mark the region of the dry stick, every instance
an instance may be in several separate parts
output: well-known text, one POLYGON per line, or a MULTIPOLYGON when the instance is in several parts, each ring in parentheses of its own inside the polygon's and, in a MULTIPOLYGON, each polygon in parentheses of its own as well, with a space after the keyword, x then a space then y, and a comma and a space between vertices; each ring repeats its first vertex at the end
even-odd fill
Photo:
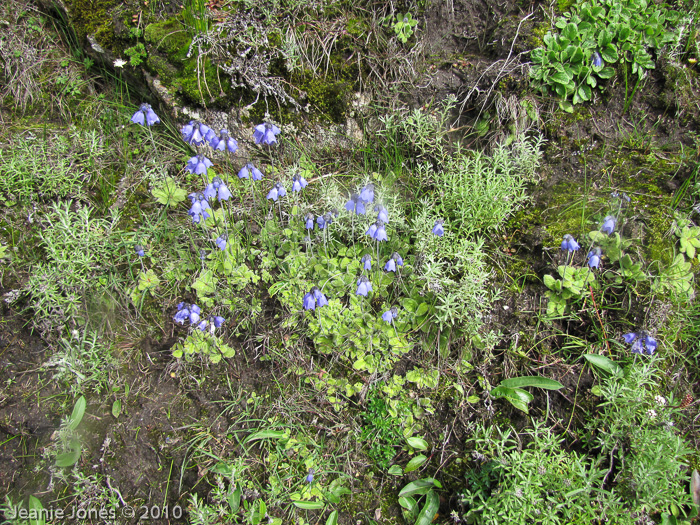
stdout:
MULTIPOLYGON (((516 34, 512 41, 508 56, 504 61, 503 67, 501 69, 498 73, 495 81, 493 82, 488 91, 485 100, 488 100, 495 87, 509 63, 512 55, 515 42, 517 40, 522 23, 529 19, 533 13, 530 13, 521 20, 516 31, 516 34)), ((473 89, 472 88, 464 99, 463 106, 476 88, 478 91, 478 80, 473 89)), ((479 78, 480 81, 489 70, 499 62, 495 62, 492 66, 489 66, 479 78)), ((484 108, 483 104, 476 119, 480 118, 484 108)))

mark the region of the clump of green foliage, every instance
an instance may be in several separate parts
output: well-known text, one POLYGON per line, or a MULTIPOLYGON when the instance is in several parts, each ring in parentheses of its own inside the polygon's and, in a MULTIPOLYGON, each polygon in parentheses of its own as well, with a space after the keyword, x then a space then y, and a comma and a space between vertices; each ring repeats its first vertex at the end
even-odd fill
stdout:
POLYGON ((567 13, 555 21, 556 31, 550 31, 544 37, 544 47, 535 48, 530 55, 534 65, 530 73, 534 84, 544 92, 552 91, 558 96, 561 108, 573 112, 573 105, 592 100, 594 88, 603 89, 605 80, 612 78, 615 74, 615 64, 620 63, 627 87, 633 76, 637 76, 637 86, 648 70, 655 67, 650 51, 660 50, 664 44, 676 40, 675 28, 680 16, 678 12, 646 0, 604 0, 600 2, 576 2, 567 13))

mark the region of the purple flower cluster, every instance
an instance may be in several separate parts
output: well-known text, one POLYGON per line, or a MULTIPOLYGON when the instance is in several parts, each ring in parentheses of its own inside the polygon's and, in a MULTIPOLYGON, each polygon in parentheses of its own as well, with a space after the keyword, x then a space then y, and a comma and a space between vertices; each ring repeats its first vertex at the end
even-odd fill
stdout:
POLYGON ((631 349, 633 353, 642 354, 646 353, 649 355, 653 354, 657 347, 657 341, 644 330, 640 330, 635 333, 633 332, 622 335, 626 344, 632 344, 631 349))
POLYGON ((303 306, 305 310, 315 310, 316 307, 322 307, 328 305, 328 302, 326 297, 321 291, 318 287, 314 286, 308 293, 304 295, 303 302, 303 306))
POLYGON ((189 321, 190 325, 194 326, 201 331, 206 331, 209 326, 216 328, 220 328, 226 320, 220 316, 211 316, 203 320, 201 318, 201 308, 195 304, 191 304, 182 302, 177 305, 177 312, 173 318, 176 323, 183 325, 185 321, 189 321))
POLYGON ((130 120, 134 123, 141 125, 147 124, 145 125, 151 126, 160 122, 160 119, 153 110, 150 104, 144 103, 139 106, 139 108, 133 115, 130 120))

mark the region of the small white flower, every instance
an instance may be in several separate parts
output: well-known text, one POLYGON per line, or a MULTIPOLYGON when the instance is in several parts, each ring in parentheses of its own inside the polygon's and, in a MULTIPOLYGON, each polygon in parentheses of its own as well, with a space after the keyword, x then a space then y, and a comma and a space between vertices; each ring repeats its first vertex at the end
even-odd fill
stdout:
POLYGON ((116 59, 114 62, 114 67, 119 68, 121 68, 127 64, 127 61, 126 61, 122 59, 116 59))
POLYGON ((666 398, 660 395, 656 395, 654 399, 655 399, 656 403, 661 406, 664 406, 668 403, 667 402, 666 398))
POLYGON ((649 419, 654 419, 658 416, 655 410, 651 409, 648 410, 647 410, 646 414, 649 419))

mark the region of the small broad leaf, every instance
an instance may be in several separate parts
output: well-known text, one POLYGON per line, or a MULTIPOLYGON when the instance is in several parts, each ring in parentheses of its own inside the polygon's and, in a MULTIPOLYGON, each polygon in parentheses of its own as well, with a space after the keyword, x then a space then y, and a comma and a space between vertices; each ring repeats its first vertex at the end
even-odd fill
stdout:
POLYGON ((441 489, 441 484, 432 478, 422 478, 424 479, 417 480, 408 484, 401 490, 399 494, 399 498, 412 496, 417 494, 424 495, 434 486, 441 489))
POLYGON ((426 502, 418 516, 415 525, 430 525, 435 518, 435 516, 439 509, 439 496, 432 490, 430 490, 427 495, 426 502))
POLYGON ((427 442, 423 439, 419 437, 411 437, 407 439, 407 442, 412 448, 423 451, 427 449, 428 447, 427 442))
POLYGON ((112 407, 112 413, 115 418, 118 418, 121 412, 121 409, 122 405, 121 400, 115 400, 112 407))
POLYGON ((69 445, 69 450, 66 452, 58 454, 56 457, 55 465, 61 468, 74 466, 78 461, 81 455, 81 445, 78 439, 74 437, 70 440, 69 445))
POLYGON ((400 476, 403 475, 403 469, 398 465, 392 465, 388 470, 388 474, 396 476, 400 476))
POLYGON ((73 409, 68 426, 68 430, 72 431, 76 430, 78 426, 82 420, 86 409, 86 401, 84 396, 81 396, 76 402, 73 409))
POLYGON ((406 473, 411 472, 418 469, 427 459, 425 455, 421 454, 420 455, 413 457, 408 463, 404 470, 406 473))
POLYGON ((163 186, 151 190, 158 203, 171 207, 176 205, 185 200, 186 200, 187 192, 179 187, 172 177, 167 177, 163 186))
POLYGON ((37 517, 35 519, 29 518, 29 525, 45 525, 46 521, 45 520, 46 512, 44 512, 44 507, 40 500, 32 495, 29 495, 29 501, 28 505, 30 512, 30 516, 33 515, 37 517))
POLYGON ((306 510, 319 510, 325 507, 324 503, 319 501, 293 501, 292 503, 298 508, 306 510))
POLYGON ((401 507, 402 507, 410 512, 413 512, 417 505, 417 503, 415 499, 411 497, 400 497, 398 501, 401 507))
POLYGON ((547 378, 536 376, 524 376, 503 380, 499 385, 511 388, 536 387, 551 390, 557 390, 565 387, 560 382, 547 378))
POLYGON ((326 522, 326 525, 337 525, 338 521, 338 511, 334 510, 329 516, 326 522))
POLYGON ((599 370, 616 376, 622 374, 622 369, 619 365, 608 358, 604 356, 596 354, 584 354, 584 358, 593 366, 599 370))

